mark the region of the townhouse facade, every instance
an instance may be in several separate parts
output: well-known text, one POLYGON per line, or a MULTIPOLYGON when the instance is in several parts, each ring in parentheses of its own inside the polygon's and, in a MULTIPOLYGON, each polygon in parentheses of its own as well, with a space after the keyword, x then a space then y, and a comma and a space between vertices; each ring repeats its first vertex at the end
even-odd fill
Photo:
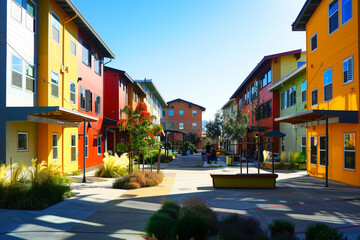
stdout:
POLYGON ((280 144, 278 141, 274 141, 274 150, 271 149, 271 144, 260 144, 261 149, 258 149, 258 143, 272 142, 272 139, 268 137, 263 137, 263 134, 274 130, 279 130, 279 123, 275 122, 275 118, 279 116, 279 97, 278 93, 269 91, 269 86, 273 83, 277 82, 306 61, 305 53, 304 53, 300 49, 291 51, 265 56, 252 71, 233 94, 229 99, 235 99, 237 103, 237 110, 249 115, 249 121, 247 133, 240 141, 242 143, 254 143, 242 146, 243 154, 246 148, 250 157, 257 158, 259 155, 261 159, 263 154, 260 154, 264 149, 278 153, 280 144))
POLYGON ((291 123, 298 127, 307 127, 307 141, 309 148, 307 152, 307 171, 309 175, 326 179, 326 187, 329 179, 353 185, 360 186, 360 173, 359 142, 360 126, 358 121, 359 117, 359 16, 359 2, 352 0, 325 0, 321 1, 307 0, 292 26, 294 31, 306 31, 307 63, 307 111, 301 114, 296 114, 277 119, 278 121, 291 123))
MULTIPOLYGON (((174 100, 167 102, 167 109, 163 109, 163 122, 162 124, 165 130, 174 130, 182 132, 191 133, 196 134, 201 140, 202 134, 202 112, 206 110, 205 108, 201 106, 185 100, 179 98, 174 100)), ((201 141, 196 146, 199 150, 201 147, 201 141)))

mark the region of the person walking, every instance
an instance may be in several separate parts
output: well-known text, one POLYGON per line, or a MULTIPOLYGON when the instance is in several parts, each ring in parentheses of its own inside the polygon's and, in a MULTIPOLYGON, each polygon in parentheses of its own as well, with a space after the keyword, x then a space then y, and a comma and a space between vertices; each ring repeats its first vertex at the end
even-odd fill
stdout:
POLYGON ((209 165, 211 163, 210 159, 211 155, 211 146, 210 142, 207 142, 206 148, 207 162, 209 165))

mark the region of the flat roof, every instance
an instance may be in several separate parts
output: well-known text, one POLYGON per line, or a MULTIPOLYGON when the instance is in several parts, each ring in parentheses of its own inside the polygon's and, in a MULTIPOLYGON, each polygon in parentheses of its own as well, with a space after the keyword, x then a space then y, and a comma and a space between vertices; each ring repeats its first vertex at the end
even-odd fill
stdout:
POLYGON ((153 95, 158 99, 160 103, 163 108, 167 107, 167 104, 164 99, 161 95, 160 93, 153 82, 152 79, 145 79, 143 80, 135 80, 135 82, 139 83, 143 83, 149 88, 153 95))
POLYGON ((321 0, 307 0, 301 10, 296 19, 293 23, 292 26, 292 30, 295 31, 305 31, 306 29, 306 25, 309 20, 313 14, 316 10, 318 6, 321 2, 321 0))
POLYGON ((269 91, 271 91, 275 90, 279 87, 284 83, 291 79, 291 78, 296 76, 306 70, 306 64, 305 64, 300 67, 296 69, 277 82, 273 84, 269 87, 269 91))
POLYGON ((207 110, 205 108, 201 106, 188 101, 184 100, 180 98, 178 98, 171 101, 168 101, 167 104, 171 104, 170 103, 178 101, 182 101, 187 103, 198 107, 201 108, 202 112, 203 111, 207 110))
POLYGON ((73 21, 79 28, 96 46, 100 51, 104 57, 115 59, 115 55, 100 37, 92 27, 81 13, 77 8, 72 2, 71 0, 54 0, 70 18, 76 16, 78 17, 73 20, 73 21))

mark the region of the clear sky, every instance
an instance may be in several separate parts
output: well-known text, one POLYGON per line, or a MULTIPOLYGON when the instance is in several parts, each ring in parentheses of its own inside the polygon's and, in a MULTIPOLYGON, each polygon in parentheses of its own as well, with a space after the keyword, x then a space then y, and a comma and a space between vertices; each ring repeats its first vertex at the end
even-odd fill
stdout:
POLYGON ((305 49, 305 32, 291 32, 291 26, 305 2, 304 0, 169 0, 72 0, 96 31, 115 54, 116 58, 108 66, 124 70, 134 79, 152 79, 166 102, 180 97, 207 108, 202 119, 207 121, 223 106, 241 83, 263 57, 270 54, 297 49, 305 49))

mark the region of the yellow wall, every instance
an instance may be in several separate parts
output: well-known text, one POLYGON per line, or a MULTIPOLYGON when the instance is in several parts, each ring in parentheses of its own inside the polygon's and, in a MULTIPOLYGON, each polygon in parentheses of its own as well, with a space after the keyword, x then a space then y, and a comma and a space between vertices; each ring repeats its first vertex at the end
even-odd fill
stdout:
MULTIPOLYGON (((341 22, 341 1, 339 1, 339 27, 336 31, 329 35, 328 14, 328 7, 331 0, 322 1, 306 26, 307 54, 307 109, 334 110, 359 110, 359 48, 358 1, 352 1, 353 6, 352 19, 343 25, 341 22), (332 90, 333 99, 324 103, 324 71, 332 67, 332 90), (343 84, 343 60, 353 55, 353 82, 347 84, 343 84), (318 106, 311 107, 311 90, 318 88, 318 106), (310 44, 311 37, 317 32, 318 44, 318 48, 311 53, 310 44)), ((333 124, 329 124, 329 179, 331 179, 353 185, 360 186, 360 150, 359 146, 360 142, 360 131, 359 124, 344 124, 337 123, 333 124), (355 133, 356 159, 355 166, 356 170, 348 170, 344 168, 344 133, 355 133)), ((325 124, 313 127, 309 127, 308 130, 308 173, 313 176, 324 177, 325 171, 325 167, 310 164, 310 135, 325 135, 325 124)))
POLYGON ((297 62, 305 62, 306 60, 306 53, 304 52, 300 54, 302 56, 298 59, 292 54, 273 59, 271 65, 272 63, 272 82, 275 83, 283 78, 290 73, 296 69, 297 69, 297 62))
POLYGON ((30 122, 7 122, 7 127, 6 132, 7 130, 6 141, 7 145, 6 146, 7 156, 6 163, 10 165, 10 156, 12 159, 12 163, 19 163, 21 161, 28 166, 32 165, 31 164, 31 160, 37 157, 38 146, 37 145, 37 124, 30 122), (28 133, 28 151, 17 151, 17 136, 18 132, 23 132, 28 133))

